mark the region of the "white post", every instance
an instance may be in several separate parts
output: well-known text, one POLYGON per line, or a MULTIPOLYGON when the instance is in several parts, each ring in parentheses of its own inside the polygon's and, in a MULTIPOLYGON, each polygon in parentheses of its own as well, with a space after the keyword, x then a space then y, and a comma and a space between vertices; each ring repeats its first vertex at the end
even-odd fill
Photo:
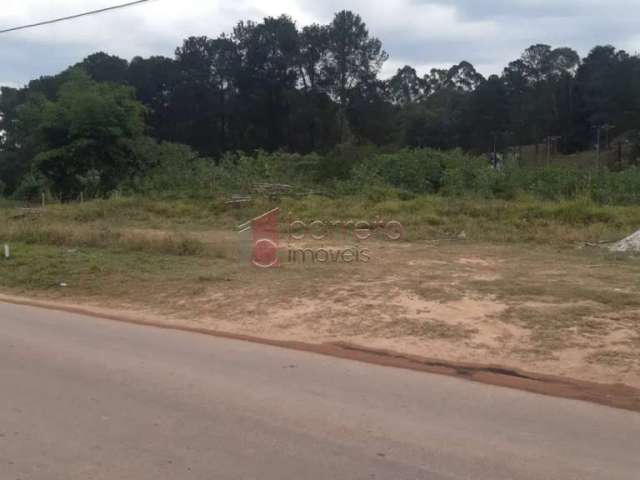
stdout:
POLYGON ((4 244, 4 255, 6 259, 9 259, 10 257, 10 248, 8 244, 4 244))

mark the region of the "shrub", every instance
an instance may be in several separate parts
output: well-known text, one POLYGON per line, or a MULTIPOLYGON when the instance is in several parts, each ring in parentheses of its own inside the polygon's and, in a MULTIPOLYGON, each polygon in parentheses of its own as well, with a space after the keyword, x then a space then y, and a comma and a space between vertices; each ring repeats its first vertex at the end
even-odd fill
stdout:
POLYGON ((39 201, 43 193, 48 197, 50 197, 49 183, 45 177, 38 172, 31 172, 24 177, 13 195, 15 199, 27 201, 39 201))
MULTIPOLYGON (((348 144, 340 145, 327 155, 313 154, 304 155, 281 152, 270 153, 259 151, 253 153, 229 152, 217 160, 201 158, 187 146, 166 143, 158 144, 143 144, 144 150, 141 156, 150 167, 122 186, 133 192, 173 197, 205 197, 238 193, 250 193, 255 183, 281 183, 316 191, 332 191, 338 195, 360 195, 375 201, 396 198, 407 200, 422 194, 441 194, 445 196, 468 196, 489 199, 511 200, 524 195, 543 200, 560 201, 586 198, 600 204, 640 204, 640 168, 635 167, 619 172, 564 166, 549 166, 541 168, 524 167, 508 163, 499 169, 492 168, 484 157, 474 157, 457 150, 445 152, 431 149, 405 149, 390 153, 371 147, 348 144)), ((44 187, 42 179, 26 178, 20 193, 25 196, 38 195, 44 187)))

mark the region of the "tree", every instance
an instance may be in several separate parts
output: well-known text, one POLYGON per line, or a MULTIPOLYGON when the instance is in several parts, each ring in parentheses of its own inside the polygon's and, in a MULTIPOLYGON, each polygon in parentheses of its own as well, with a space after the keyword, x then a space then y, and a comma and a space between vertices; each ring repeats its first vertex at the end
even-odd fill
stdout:
POLYGON ((392 104, 401 105, 405 105, 422 101, 429 92, 429 87, 426 81, 419 77, 415 69, 408 65, 398 70, 396 74, 386 82, 386 95, 388 99, 392 104))
POLYGON ((163 139, 188 144, 195 148, 203 154, 218 154, 235 146, 231 117, 232 104, 238 92, 241 60, 237 45, 230 39, 224 36, 217 39, 203 37, 189 37, 184 41, 182 46, 176 49, 176 75, 168 94, 167 115, 174 127, 167 130, 163 139))
POLYGON ((463 61, 451 67, 446 74, 446 79, 444 82, 444 88, 465 92, 471 92, 477 89, 485 80, 481 74, 477 72, 475 68, 470 62, 463 61))
POLYGON ((384 93, 385 87, 384 82, 379 81, 374 83, 370 82, 358 85, 349 92, 349 100, 346 112, 350 130, 356 139, 364 143, 372 143, 376 145, 386 145, 397 143, 398 131, 396 120, 396 107, 385 100, 384 93))
POLYGON ((135 89, 137 99, 147 107, 147 117, 151 134, 159 139, 166 140, 174 136, 175 126, 175 119, 171 117, 171 112, 170 108, 173 94, 176 90, 179 77, 179 70, 176 62, 172 59, 160 56, 154 56, 148 58, 134 57, 130 63, 127 75, 127 83, 135 89))
POLYGON ((424 81, 427 86, 430 95, 433 95, 446 88, 447 84, 448 76, 448 70, 444 69, 439 69, 433 68, 428 74, 424 76, 424 81))
POLYGON ((463 117, 463 135, 466 140, 464 147, 480 152, 491 152, 495 146, 500 149, 505 146, 503 142, 510 127, 509 122, 509 115, 508 96, 504 80, 496 75, 492 75, 472 93, 463 117))
MULTIPOLYGON (((452 148, 469 145, 469 131, 465 129, 470 127, 467 112, 472 93, 478 89, 485 81, 484 77, 476 71, 473 65, 468 62, 464 61, 447 69, 432 69, 417 85, 421 92, 419 106, 404 108, 400 115, 400 122, 403 126, 405 140, 409 146, 444 148, 452 148)), ((405 73, 410 80, 413 76, 411 71, 405 69, 405 73)))
POLYGON ((344 10, 336 14, 329 28, 329 54, 325 66, 325 72, 330 83, 330 90, 342 107, 347 104, 349 91, 362 83, 374 82, 382 66, 389 56, 383 49, 380 40, 370 36, 365 24, 360 16, 349 11, 344 10))
POLYGON ((328 27, 316 24, 305 26, 300 33, 299 38, 299 53, 300 79, 304 90, 314 92, 322 90, 326 87, 326 80, 323 69, 323 63, 326 61, 329 50, 329 36, 330 32, 328 27))
POLYGON ((20 121, 33 125, 32 139, 38 146, 39 153, 34 157, 34 168, 42 173, 52 184, 56 192, 68 197, 90 188, 97 194, 103 194, 113 189, 125 178, 142 167, 133 153, 133 143, 144 135, 143 106, 135 100, 134 91, 128 87, 112 84, 95 82, 82 70, 74 70, 68 81, 62 85, 55 101, 39 98, 37 106, 33 98, 24 105, 19 114, 20 121))
POLYGON ((82 69, 94 80, 98 82, 109 82, 121 84, 126 83, 128 74, 129 63, 124 59, 101 52, 97 52, 89 56, 75 66, 82 69))
POLYGON ((550 45, 536 44, 526 49, 518 60, 511 62, 505 69, 503 75, 508 93, 512 128, 519 143, 539 143, 545 136, 562 134, 565 148, 569 148, 568 142, 572 135, 571 119, 574 107, 574 76, 580 60, 578 54, 570 48, 563 47, 553 49, 550 45))
POLYGON ((576 86, 579 105, 576 121, 581 127, 580 137, 584 146, 594 145, 596 139, 590 127, 605 124, 615 125, 617 133, 623 133, 629 130, 637 129, 640 124, 640 58, 636 56, 631 56, 623 50, 617 50, 612 46, 599 46, 594 48, 584 60, 578 71, 576 78, 576 86))
POLYGON ((299 40, 297 28, 290 17, 283 15, 277 18, 269 17, 264 19, 262 23, 240 22, 234 30, 233 37, 241 54, 242 62, 239 78, 239 93, 242 100, 240 112, 245 122, 251 125, 251 129, 245 131, 244 145, 252 149, 263 147, 269 150, 276 150, 284 144, 287 135, 285 129, 291 109, 291 94, 298 84, 299 60, 299 40))
POLYGON ((33 122, 25 120, 36 115, 39 109, 46 101, 46 97, 43 93, 26 89, 16 89, 3 86, 0 90, 0 180, 5 186, 5 193, 13 193, 16 189, 24 176, 30 171, 33 156, 37 153, 37 147, 34 143, 32 136, 34 129, 33 122), (28 106, 24 104, 29 100, 28 106))
MULTIPOLYGON (((422 76, 409 64, 384 82, 377 77, 388 56, 379 40, 370 34, 361 16, 343 9, 326 25, 314 24, 300 28, 287 16, 238 23, 231 33, 214 38, 203 36, 186 38, 176 50, 174 58, 159 57, 123 59, 100 51, 56 75, 37 78, 21 89, 0 89, 0 185, 6 185, 5 194, 14 192, 23 179, 23 191, 36 191, 48 180, 59 193, 72 194, 92 183, 103 192, 143 164, 155 148, 139 148, 145 120, 155 140, 185 144, 201 155, 221 158, 226 151, 283 150, 308 153, 332 151, 342 142, 345 151, 363 145, 459 148, 482 152, 505 143, 535 144, 550 136, 562 136, 560 146, 566 153, 592 147, 595 141, 594 125, 616 125, 611 137, 640 130, 640 57, 609 46, 596 46, 583 61, 573 49, 534 43, 506 67, 501 74, 485 78, 466 60, 447 68, 437 68, 422 76)), ((346 174, 350 167, 343 154, 323 166, 346 174)))

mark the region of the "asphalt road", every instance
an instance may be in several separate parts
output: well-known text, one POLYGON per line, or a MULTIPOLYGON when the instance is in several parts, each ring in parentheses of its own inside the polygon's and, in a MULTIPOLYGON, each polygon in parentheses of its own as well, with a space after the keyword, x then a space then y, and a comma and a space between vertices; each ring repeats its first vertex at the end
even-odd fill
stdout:
POLYGON ((557 399, 445 377, 365 364, 267 346, 139 326, 52 311, 0 304, 0 480, 149 479, 158 480, 287 479, 488 479, 634 479, 640 478, 640 414, 569 400, 557 399))

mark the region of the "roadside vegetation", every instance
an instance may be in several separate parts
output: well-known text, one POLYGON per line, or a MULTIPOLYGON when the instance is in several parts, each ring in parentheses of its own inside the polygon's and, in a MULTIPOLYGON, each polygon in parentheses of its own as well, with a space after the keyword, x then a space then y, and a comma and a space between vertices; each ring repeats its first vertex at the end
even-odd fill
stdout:
MULTIPOLYGON (((569 184, 577 186, 581 173, 566 174, 567 183, 542 186, 525 181, 517 187, 517 169, 497 171, 484 166, 467 167, 475 160, 458 152, 449 153, 422 151, 373 156, 373 163, 381 166, 379 171, 363 168, 364 163, 355 164, 349 179, 324 181, 314 180, 312 162, 298 156, 260 154, 256 157, 240 156, 221 165, 203 164, 183 176, 183 184, 170 173, 173 166, 156 168, 135 187, 125 187, 110 198, 60 203, 48 199, 44 209, 37 203, 4 200, 0 209, 0 243, 9 243, 18 262, 23 254, 22 275, 15 275, 13 259, 0 263, 3 274, 0 283, 12 287, 32 285, 55 288, 81 264, 67 261, 70 253, 82 251, 86 261, 96 254, 100 260, 112 265, 130 266, 131 257, 158 258, 160 264, 182 265, 186 262, 212 262, 232 268, 238 256, 236 226, 273 208, 280 207, 283 233, 286 221, 395 220, 404 224, 406 244, 451 242, 463 245, 489 243, 497 244, 536 245, 564 250, 591 249, 620 239, 636 230, 640 224, 640 208, 631 201, 632 190, 625 190, 628 178, 618 184, 613 180, 607 184, 616 186, 606 194, 620 202, 599 202, 588 193, 594 186, 585 183, 575 189, 565 188, 569 184), (258 181, 282 182, 288 179, 294 193, 275 196, 255 193, 251 187, 258 181), (50 281, 41 275, 40 264, 51 261, 53 252, 61 252, 62 260, 55 268, 59 282, 50 281), (504 189, 494 190, 487 178, 513 176, 513 180, 505 181, 515 189, 505 197, 504 189), (417 171, 404 176, 394 167, 385 172, 385 163, 394 160, 409 166, 413 157, 417 171), (234 193, 247 194, 248 201, 237 204, 228 202, 234 193), (465 191, 458 178, 470 172, 465 191), (294 173, 303 164, 311 177, 294 173), (174 188, 170 189, 164 178, 172 178, 174 188), (39 262, 37 252, 44 254, 39 262)), ((196 268, 192 278, 205 275, 196 268)), ((103 270, 97 267, 94 272, 98 279, 103 270)))

